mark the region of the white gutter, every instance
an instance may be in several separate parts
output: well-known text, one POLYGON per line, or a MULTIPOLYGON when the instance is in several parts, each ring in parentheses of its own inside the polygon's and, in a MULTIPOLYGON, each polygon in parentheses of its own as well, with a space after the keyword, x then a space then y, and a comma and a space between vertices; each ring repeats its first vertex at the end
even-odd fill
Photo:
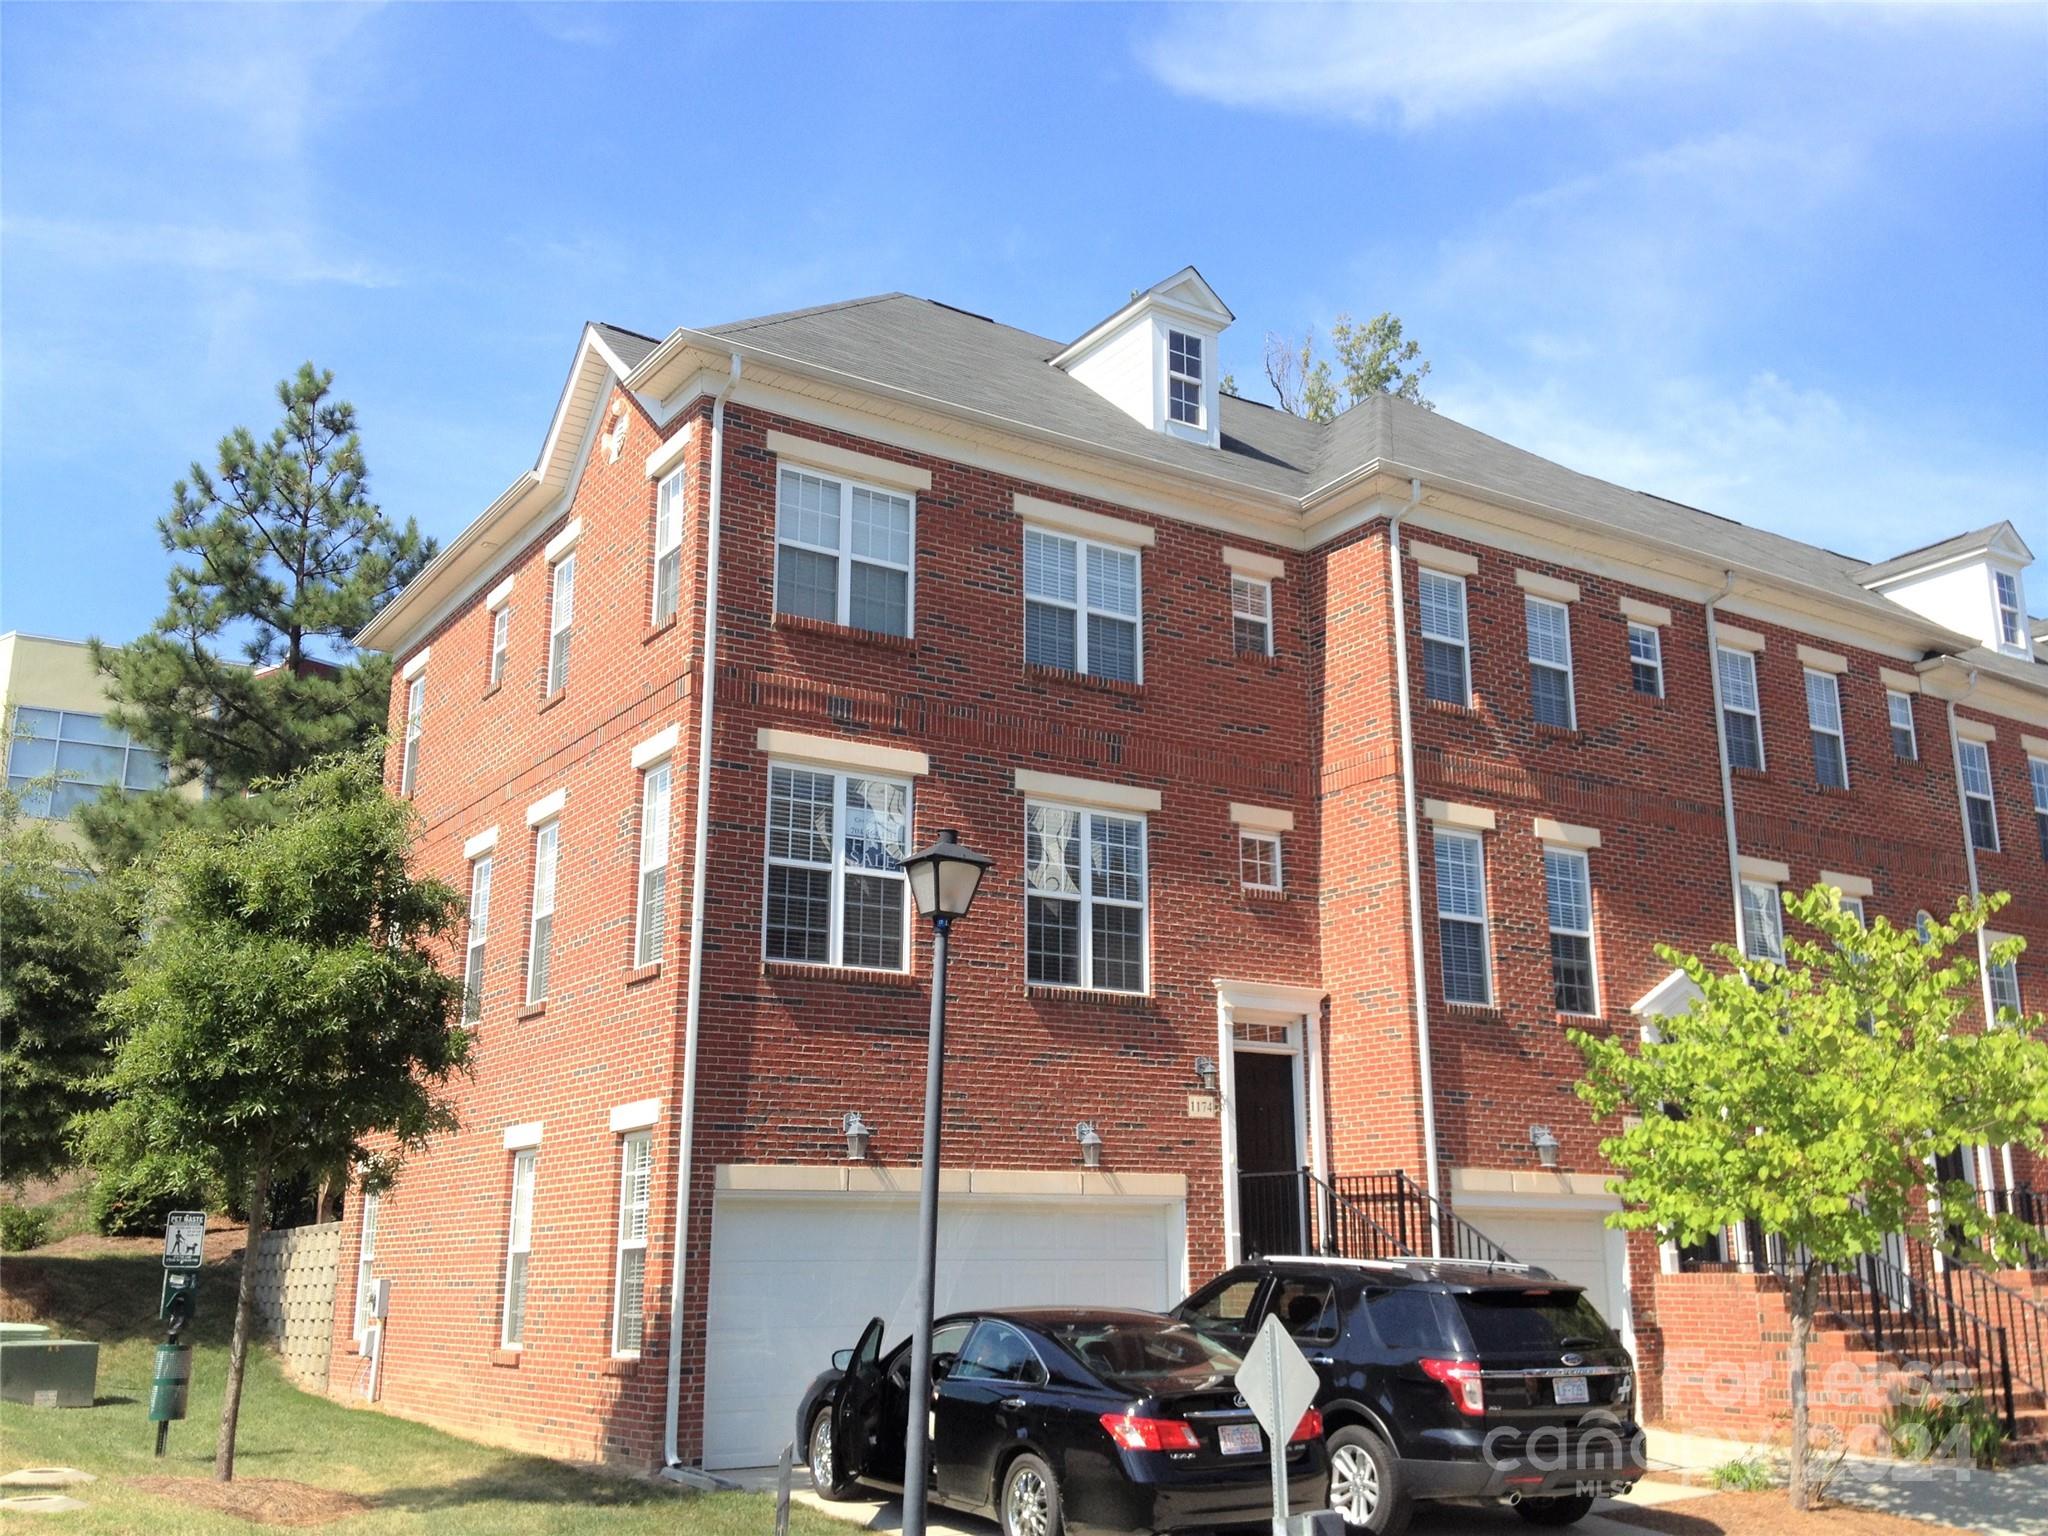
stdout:
MULTIPOLYGON (((1956 788, 1968 880, 1968 896, 1973 903, 1979 899, 1981 892, 1976 852, 1969 826, 1969 815, 1960 762, 1960 739, 1957 734, 1956 697, 1945 700, 1945 712, 1951 751, 1951 764, 1956 788)), ((1989 944, 1985 928, 1980 924, 1975 935, 1979 972, 1980 998, 1987 1030, 1993 1026, 1996 1014, 1991 986, 1989 944)), ((1977 1148, 1980 1194, 1988 1203, 1996 1184, 1989 1146, 1977 1148)), ((1959 699, 1966 700, 1977 691, 1980 676, 1974 668, 1967 672, 1967 685, 1959 699)), ((2005 1161, 2008 1188, 2013 1180, 2008 1146, 2005 1161)))
POLYGON ((1407 651, 1405 588, 1399 528, 1404 518, 1420 503, 1421 479, 1411 478, 1410 499, 1388 522, 1388 559, 1393 605, 1406 875, 1426 1190, 1433 1203, 1430 1225, 1432 1256, 1441 1258, 1441 1224, 1433 1216, 1441 1207, 1440 1175, 1435 1121, 1431 1040, 1419 866, 1419 837, 1414 786, 1414 745, 1407 651))
MULTIPOLYGON (((675 1232, 672 1253, 663 1459, 665 1472, 674 1477, 684 1471, 678 1449, 684 1285, 687 1267, 694 1142, 694 1119, 702 976, 708 830, 713 760, 724 422, 727 398, 740 379, 743 363, 737 352, 731 354, 729 378, 714 397, 707 519, 705 607, 699 706, 699 742, 692 860, 689 950, 684 1029, 684 1064, 678 1108, 679 1131, 675 1232)), ((708 1486, 726 1486, 721 1480, 705 1479, 708 1486)), ((694 1482, 703 1475, 681 1479, 694 1482)))
POLYGON ((1704 605, 1710 674, 1719 761, 1719 775, 1727 861, 1735 919, 1735 946, 1739 954, 1747 954, 1738 833, 1732 794, 1732 774, 1726 735, 1725 712, 1719 667, 1719 646, 1716 608, 1734 591, 1735 573, 1731 570, 1726 573, 1723 591, 1704 605))

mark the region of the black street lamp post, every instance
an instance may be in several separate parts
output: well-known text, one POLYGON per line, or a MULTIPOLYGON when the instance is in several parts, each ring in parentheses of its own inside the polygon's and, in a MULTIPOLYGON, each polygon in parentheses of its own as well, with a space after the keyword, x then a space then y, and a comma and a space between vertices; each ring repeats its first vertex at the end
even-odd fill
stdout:
POLYGON ((902 861, 918 911, 932 922, 934 953, 926 1078, 921 1178, 917 1297, 907 1398, 902 1536, 925 1536, 929 1450, 928 1426, 932 1403, 931 1351, 935 1298, 936 1237, 941 1141, 943 1063, 949 930, 953 921, 965 915, 992 860, 959 844, 955 831, 947 828, 933 845, 902 861))

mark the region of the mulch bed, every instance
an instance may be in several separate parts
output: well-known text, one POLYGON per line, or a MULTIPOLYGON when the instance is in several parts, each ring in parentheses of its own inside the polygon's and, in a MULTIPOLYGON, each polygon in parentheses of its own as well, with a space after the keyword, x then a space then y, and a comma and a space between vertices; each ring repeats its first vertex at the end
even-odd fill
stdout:
POLYGON ((1603 1518, 1667 1536, 1942 1536, 1967 1536, 1956 1528, 1854 1507, 1831 1505, 1801 1513, 1793 1511, 1782 1489, 1764 1492, 1722 1493, 1651 1507, 1609 1504, 1599 1510, 1603 1518))
POLYGON ((129 1479, 128 1486, 209 1510, 229 1514, 255 1524, 277 1527, 312 1527, 361 1513, 373 1508, 372 1502, 353 1494, 280 1479, 239 1479, 223 1484, 212 1479, 152 1476, 129 1479))

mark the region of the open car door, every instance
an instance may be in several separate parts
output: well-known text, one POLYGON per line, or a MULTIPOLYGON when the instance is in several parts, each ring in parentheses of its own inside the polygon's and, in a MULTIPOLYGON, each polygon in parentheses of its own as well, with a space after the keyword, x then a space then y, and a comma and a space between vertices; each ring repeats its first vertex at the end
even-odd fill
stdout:
POLYGON ((833 1409, 833 1454, 840 1475, 850 1480, 882 1471, 869 1465, 880 1429, 883 1402, 883 1375, 880 1367, 883 1321, 877 1316, 864 1328, 847 1364, 833 1409))

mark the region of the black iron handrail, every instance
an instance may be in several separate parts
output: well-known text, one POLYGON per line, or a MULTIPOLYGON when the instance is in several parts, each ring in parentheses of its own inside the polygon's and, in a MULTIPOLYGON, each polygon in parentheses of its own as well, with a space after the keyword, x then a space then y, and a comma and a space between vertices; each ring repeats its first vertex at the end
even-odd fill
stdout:
POLYGON ((1938 1275, 1941 1292, 1961 1307, 1988 1320, 2004 1333, 2010 1346, 2012 1374, 2022 1387, 2039 1395, 2042 1405, 2048 1405, 2048 1307, 2026 1294, 2003 1283, 1970 1256, 1935 1247, 1918 1237, 1906 1240, 1908 1262, 1925 1274, 1938 1275))
POLYGON ((1291 1224, 1304 1252, 1356 1259, 1390 1259, 1407 1255, 1399 1240, 1361 1207, 1307 1168, 1239 1175, 1240 1228, 1250 1252, 1258 1249, 1253 1237, 1257 1229, 1291 1224))
POLYGON ((1342 1176, 1335 1181, 1336 1191, 1375 1215, 1380 1225, 1391 1230, 1405 1253, 1477 1262, 1510 1264, 1516 1262, 1512 1255, 1408 1176, 1404 1169, 1380 1173, 1342 1176))

